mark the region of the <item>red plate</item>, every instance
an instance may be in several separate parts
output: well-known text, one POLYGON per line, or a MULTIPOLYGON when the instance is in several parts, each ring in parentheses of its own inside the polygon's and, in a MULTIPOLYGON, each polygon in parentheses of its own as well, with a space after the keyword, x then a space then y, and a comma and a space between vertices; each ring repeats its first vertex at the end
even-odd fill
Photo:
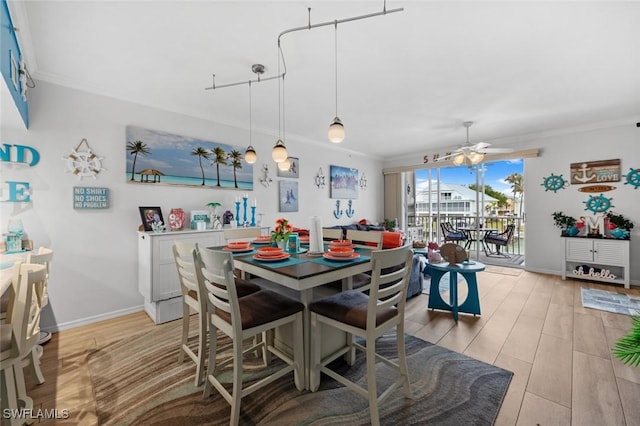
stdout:
POLYGON ((276 247, 262 247, 257 250, 259 255, 263 257, 268 257, 279 256, 283 254, 283 249, 276 247))
POLYGON ((252 241, 252 244, 257 245, 262 245, 271 244, 271 243, 270 239, 263 239, 265 240, 260 239, 256 239, 252 241))
POLYGON ((258 254, 253 255, 253 258, 256 260, 268 262, 273 261, 280 261, 288 259, 290 255, 286 253, 282 253, 282 255, 278 256, 262 256, 258 254))
POLYGON ((330 245, 338 247, 351 247, 352 245, 352 241, 350 240, 332 240, 330 243, 330 245))
POLYGON ((353 253, 351 256, 345 257, 338 257, 332 256, 328 253, 323 253, 323 257, 329 260, 336 261, 347 261, 355 259, 361 256, 357 253, 353 253))
POLYGON ((236 248, 228 247, 228 246, 223 248, 224 251, 227 251, 235 253, 248 252, 253 250, 253 247, 249 246, 248 247, 236 248))

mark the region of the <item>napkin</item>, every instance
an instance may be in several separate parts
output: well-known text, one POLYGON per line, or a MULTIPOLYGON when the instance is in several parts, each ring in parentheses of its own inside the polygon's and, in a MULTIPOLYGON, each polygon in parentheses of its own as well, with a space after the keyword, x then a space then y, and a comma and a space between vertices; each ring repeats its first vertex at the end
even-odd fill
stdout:
POLYGON ((309 253, 322 253, 324 248, 322 234, 322 227, 321 220, 319 216, 311 216, 311 225, 309 233, 309 253))

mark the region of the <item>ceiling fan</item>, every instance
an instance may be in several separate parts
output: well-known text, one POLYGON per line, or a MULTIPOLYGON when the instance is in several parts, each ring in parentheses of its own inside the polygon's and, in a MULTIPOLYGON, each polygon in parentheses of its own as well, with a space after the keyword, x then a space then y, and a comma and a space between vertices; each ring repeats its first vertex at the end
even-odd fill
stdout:
POLYGON ((490 148, 491 144, 484 142, 471 143, 469 139, 469 127, 475 123, 472 121, 467 121, 462 124, 466 129, 467 135, 466 142, 459 147, 454 151, 446 155, 439 158, 440 161, 451 159, 454 165, 461 165, 466 162, 469 165, 477 164, 483 160, 486 154, 505 153, 513 152, 513 150, 509 148, 490 148))

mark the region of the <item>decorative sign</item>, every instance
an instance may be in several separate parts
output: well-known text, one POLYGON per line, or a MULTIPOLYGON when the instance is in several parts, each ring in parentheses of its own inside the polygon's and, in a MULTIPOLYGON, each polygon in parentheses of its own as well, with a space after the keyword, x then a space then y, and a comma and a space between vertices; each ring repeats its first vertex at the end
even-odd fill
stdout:
POLYGON ((581 276, 590 277, 609 280, 615 280, 616 276, 610 273, 610 270, 606 269, 602 269, 590 267, 583 265, 574 270, 573 269, 573 274, 577 276, 581 276), (584 269, 588 268, 588 270, 584 269))
POLYGON ((579 193, 580 192, 592 193, 599 192, 605 192, 610 191, 616 189, 616 187, 615 186, 607 185, 590 185, 592 186, 587 186, 578 188, 579 193))
MULTIPOLYGON (((40 154, 36 149, 29 146, 20 145, 2 144, 0 151, 0 161, 12 164, 22 164, 31 167, 37 165, 40 159, 40 154)), ((31 191, 29 182, 15 181, 4 181, 8 188, 6 191, 7 195, 3 194, 1 201, 16 202, 30 202, 31 191)))
POLYGON ((74 194, 73 203, 74 209, 105 209, 109 207, 109 188, 93 187, 74 187, 74 194))
POLYGON ((555 193, 559 190, 565 188, 568 182, 563 178, 561 173, 558 177, 552 173, 550 176, 543 178, 544 180, 541 185, 545 187, 545 192, 551 190, 555 193))
POLYGON ((66 162, 67 168, 67 172, 73 173, 75 175, 80 179, 84 177, 92 177, 95 179, 97 174, 104 169, 101 165, 101 161, 104 157, 99 157, 91 152, 91 149, 86 139, 83 138, 79 144, 73 149, 71 154, 63 158, 66 162), (82 144, 86 145, 86 151, 79 151, 82 144))
POLYGON ((628 184, 634 186, 634 189, 637 189, 640 185, 640 169, 634 169, 632 167, 625 177, 626 179, 625 185, 628 184))
POLYGON ((591 162, 573 163, 570 166, 571 184, 584 184, 591 183, 614 182, 619 182, 621 178, 620 159, 614 159, 612 160, 607 160, 591 162))

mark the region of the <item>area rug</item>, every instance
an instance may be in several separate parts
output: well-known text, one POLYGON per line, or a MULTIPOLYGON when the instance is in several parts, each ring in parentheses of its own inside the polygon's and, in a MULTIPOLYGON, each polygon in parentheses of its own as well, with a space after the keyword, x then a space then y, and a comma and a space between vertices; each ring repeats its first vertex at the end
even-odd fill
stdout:
MULTIPOLYGON (((179 323, 160 326, 151 332, 116 342, 89 352, 89 368, 96 401, 99 425, 225 425, 229 423, 230 405, 214 390, 209 398, 203 399, 203 386, 194 387, 195 368, 192 362, 178 363, 179 323)), ((441 425, 458 425, 462 424, 491 425, 495 420, 513 373, 432 344, 408 335, 406 341, 413 400, 404 398, 402 390, 398 390, 380 406, 381 424, 388 425, 434 424, 441 425)), ((291 374, 242 400, 240 425, 366 425, 370 423, 367 400, 324 375, 318 392, 296 391, 291 374)), ((359 353, 354 367, 349 367, 341 360, 336 360, 333 367, 355 380, 366 383, 366 370, 363 354, 359 353)), ((394 335, 381 337, 377 344, 381 352, 395 355, 394 335)), ((379 387, 393 379, 389 369, 379 362, 378 373, 379 387)), ((256 363, 250 362, 248 374, 260 374, 256 363)))
POLYGON ((633 316, 640 313, 640 298, 635 298, 626 294, 597 289, 581 287, 582 303, 584 307, 633 316))

